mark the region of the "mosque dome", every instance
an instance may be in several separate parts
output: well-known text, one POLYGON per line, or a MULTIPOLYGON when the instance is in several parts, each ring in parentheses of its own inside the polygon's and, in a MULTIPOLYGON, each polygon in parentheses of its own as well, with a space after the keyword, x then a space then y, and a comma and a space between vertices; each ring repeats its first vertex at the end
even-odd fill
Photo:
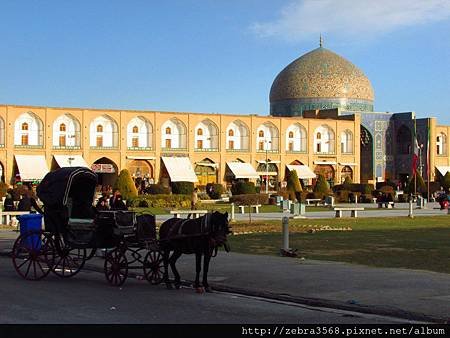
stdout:
POLYGON ((296 59, 280 72, 273 82, 270 93, 271 115, 276 116, 301 116, 304 110, 340 108, 344 111, 373 111, 374 92, 371 83, 362 71, 346 59, 323 47, 322 42, 320 47, 296 59))

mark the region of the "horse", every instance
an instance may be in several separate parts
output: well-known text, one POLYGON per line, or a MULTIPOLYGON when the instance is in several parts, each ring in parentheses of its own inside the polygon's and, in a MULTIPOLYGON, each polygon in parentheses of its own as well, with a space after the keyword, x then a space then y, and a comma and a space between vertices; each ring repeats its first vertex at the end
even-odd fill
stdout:
POLYGON ((211 292, 207 279, 210 259, 216 255, 218 247, 223 246, 228 253, 229 251, 229 246, 227 242, 227 235, 231 233, 228 223, 228 212, 223 214, 217 211, 205 215, 196 219, 185 219, 173 218, 163 222, 159 230, 160 248, 162 252, 164 265, 164 274, 163 279, 168 289, 173 289, 168 277, 168 265, 170 265, 175 278, 175 286, 178 290, 181 284, 180 277, 175 265, 179 257, 183 254, 195 254, 196 258, 196 277, 194 287, 198 293, 207 292, 211 292), (202 288, 199 281, 201 269, 202 256, 204 256, 203 263, 203 269, 202 288), (170 256, 171 250, 174 253, 170 256))

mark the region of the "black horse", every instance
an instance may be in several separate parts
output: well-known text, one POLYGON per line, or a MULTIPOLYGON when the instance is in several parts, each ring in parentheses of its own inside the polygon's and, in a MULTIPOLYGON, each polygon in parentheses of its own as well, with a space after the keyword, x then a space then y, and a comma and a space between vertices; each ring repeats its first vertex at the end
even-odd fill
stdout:
POLYGON ((201 270, 201 264, 202 256, 204 256, 202 285, 205 291, 211 292, 207 279, 208 270, 210 260, 217 252, 218 247, 223 245, 226 251, 230 251, 227 241, 227 236, 230 232, 228 224, 228 212, 223 214, 217 211, 195 219, 185 219, 173 218, 166 221, 161 225, 159 233, 161 251, 163 252, 164 270, 164 280, 168 288, 172 290, 172 286, 169 281, 168 270, 169 263, 175 278, 175 287, 179 288, 181 283, 179 274, 176 268, 175 263, 182 254, 196 254, 196 277, 194 286, 199 293, 203 291, 200 284, 199 277, 201 270), (170 256, 171 250, 174 253, 170 256))

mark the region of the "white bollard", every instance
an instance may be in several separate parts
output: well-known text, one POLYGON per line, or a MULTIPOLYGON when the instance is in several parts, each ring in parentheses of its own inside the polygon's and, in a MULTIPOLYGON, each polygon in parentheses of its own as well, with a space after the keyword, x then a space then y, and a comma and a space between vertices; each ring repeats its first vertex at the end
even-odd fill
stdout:
POLYGON ((283 241, 283 250, 288 251, 289 249, 289 218, 287 217, 283 217, 282 219, 282 223, 283 241))
POLYGON ((413 218, 414 218, 413 211, 413 204, 411 199, 409 202, 409 212, 408 217, 413 218))
POLYGON ((235 203, 231 203, 231 221, 235 221, 235 203))

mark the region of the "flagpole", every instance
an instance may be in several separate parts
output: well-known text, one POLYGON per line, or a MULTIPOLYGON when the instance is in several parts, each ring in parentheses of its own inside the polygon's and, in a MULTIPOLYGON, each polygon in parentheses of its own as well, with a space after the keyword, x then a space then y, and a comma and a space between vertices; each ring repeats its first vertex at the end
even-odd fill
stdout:
MULTIPOLYGON (((417 136, 416 121, 416 117, 414 114, 414 136, 413 147, 416 148, 418 142, 417 141, 417 136)), ((413 168, 414 178, 414 195, 417 196, 417 168, 413 168)), ((415 154, 416 150, 415 151, 414 149, 414 154, 415 154)), ((416 164, 413 165, 416 166, 416 164)))

